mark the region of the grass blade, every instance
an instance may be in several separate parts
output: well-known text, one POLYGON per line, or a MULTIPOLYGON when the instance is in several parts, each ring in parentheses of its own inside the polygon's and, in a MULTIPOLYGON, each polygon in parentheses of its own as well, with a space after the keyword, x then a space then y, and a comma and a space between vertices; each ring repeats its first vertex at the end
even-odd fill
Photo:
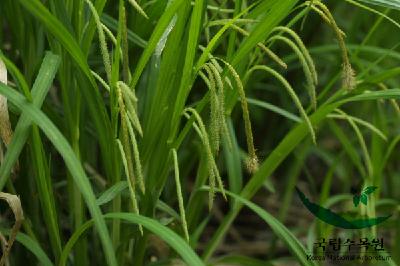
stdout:
MULTIPOLYGON (((197 255, 187 243, 177 234, 167 227, 161 224, 153 219, 143 216, 135 214, 129 213, 109 213, 103 216, 107 219, 117 219, 125 221, 129 223, 137 224, 141 225, 162 239, 171 247, 186 261, 187 265, 194 266, 203 266, 205 265, 197 255)), ((74 232, 64 249, 62 255, 60 262, 60 266, 66 265, 66 261, 69 253, 81 235, 93 225, 93 220, 91 220, 82 225, 78 230, 74 232)))
POLYGON ((359 0, 359 1, 379 6, 387 7, 400 10, 400 1, 398 0, 363 0, 359 0))
MULTIPOLYGON (((269 225, 274 233, 283 241, 300 263, 301 265, 305 266, 316 265, 314 262, 307 260, 307 251, 297 238, 292 234, 288 228, 284 226, 281 222, 272 215, 257 205, 237 194, 227 191, 226 190, 226 194, 245 205, 258 215, 262 219, 269 225)), ((209 190, 208 188, 204 189, 205 190, 209 190)))
MULTIPOLYGON (((18 158, 30 133, 30 128, 32 121, 28 112, 23 112, 18 122, 14 132, 14 136, 9 144, 9 148, 0 167, 0 190, 2 190, 9 176, 11 170, 18 158)), ((40 108, 51 86, 59 65, 60 61, 59 57, 51 53, 47 53, 43 60, 43 62, 36 80, 33 86, 32 90, 33 104, 38 108, 40 108)))
POLYGON ((183 0, 177 0, 172 2, 172 3, 163 14, 159 20, 148 42, 146 47, 141 56, 133 74, 132 79, 130 85, 131 88, 135 88, 144 69, 146 65, 157 46, 157 45, 165 30, 168 26, 173 17, 177 11, 184 2, 183 0))
POLYGON ((7 97, 9 101, 13 103, 23 112, 29 113, 31 118, 43 131, 63 157, 67 167, 69 170, 77 186, 80 190, 86 202, 88 208, 93 218, 102 242, 108 265, 116 266, 117 264, 114 251, 111 242, 110 236, 100 209, 96 203, 96 200, 88 178, 85 173, 80 162, 75 155, 74 152, 63 135, 54 125, 47 116, 42 113, 39 109, 32 104, 27 102, 24 97, 7 86, 0 84, 0 93, 7 97))
MULTIPOLYGON (((18 233, 16 236, 16 241, 20 243, 21 244, 33 254, 34 254, 40 264, 40 265, 47 266, 54 266, 54 265, 51 261, 46 254, 46 253, 41 247, 38 242, 34 240, 27 235, 23 233, 18 233)), ((0 229, 1 233, 5 235, 9 235, 11 234, 10 230, 8 230, 0 229)))
POLYGON ((128 184, 127 181, 119 181, 119 182, 115 184, 108 189, 100 195, 97 199, 97 204, 100 206, 105 204, 111 201, 123 191, 127 188, 128 188, 128 184))

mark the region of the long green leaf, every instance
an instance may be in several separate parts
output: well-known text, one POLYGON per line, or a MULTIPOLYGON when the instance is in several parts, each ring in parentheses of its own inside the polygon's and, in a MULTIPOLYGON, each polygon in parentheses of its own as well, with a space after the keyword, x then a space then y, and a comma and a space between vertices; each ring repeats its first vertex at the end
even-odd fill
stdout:
MULTIPOLYGON (((51 261, 46 254, 47 253, 43 250, 38 242, 32 239, 27 235, 23 233, 18 233, 16 237, 16 241, 23 245, 24 247, 34 254, 40 264, 40 265, 45 266, 54 266, 54 265, 51 261)), ((5 235, 10 235, 10 230, 8 230, 0 229, 1 232, 5 235)))
POLYGON ((97 204, 100 206, 105 204, 111 201, 123 191, 128 187, 127 181, 119 181, 119 182, 115 184, 108 189, 99 196, 97 200, 97 204))
POLYGON ((32 121, 38 125, 50 140, 61 155, 77 186, 80 190, 86 202, 88 208, 93 218, 102 242, 108 265, 116 266, 117 264, 111 240, 103 217, 100 209, 97 204, 90 182, 84 171, 80 162, 75 155, 71 147, 65 138, 46 115, 31 103, 27 102, 25 98, 19 93, 4 84, 0 84, 0 93, 7 97, 9 101, 15 105, 23 112, 29 113, 32 121))
POLYGON ((399 9, 400 11, 400 1, 398 0, 359 0, 359 1, 379 6, 387 7, 395 9, 399 9))
POLYGON ((65 48, 71 55, 80 67, 86 74, 90 76, 90 70, 80 47, 74 38, 61 22, 38 0, 19 0, 20 3, 44 24, 53 35, 62 43, 65 48))
MULTIPOLYGON (((77 77, 94 123, 98 132, 102 132, 96 136, 98 136, 102 150, 102 154, 106 170, 109 175, 113 175, 112 168, 114 161, 109 158, 115 155, 115 148, 109 140, 113 137, 111 127, 108 119, 105 107, 103 103, 98 89, 91 72, 85 56, 81 49, 81 47, 70 33, 58 19, 38 0, 19 0, 20 3, 34 16, 41 22, 50 33, 54 36, 70 55, 79 67, 82 72, 77 72, 77 77)), ((104 5, 105 1, 103 0, 98 1, 100 6, 104 5)))
MULTIPOLYGON (((199 40, 199 35, 201 27, 202 15, 204 0, 197 0, 193 9, 190 24, 190 30, 186 49, 186 53, 183 71, 182 78, 176 99, 174 111, 172 121, 175 121, 181 115, 181 111, 185 103, 186 98, 189 91, 190 84, 194 71, 193 66, 199 40)), ((174 127, 171 129, 175 130, 174 127)))
POLYGON ((165 30, 168 26, 173 17, 177 11, 184 2, 183 0, 175 0, 167 9, 159 20, 149 40, 145 49, 142 54, 136 67, 130 85, 133 89, 137 84, 144 69, 146 65, 157 46, 157 45, 165 30))
MULTIPOLYGON (((274 233, 283 241, 290 250, 293 255, 297 258, 301 265, 305 266, 316 265, 314 262, 307 260, 307 251, 297 238, 292 234, 288 228, 284 226, 281 222, 272 215, 257 205, 239 195, 226 190, 226 194, 240 202, 248 207, 253 211, 269 225, 274 233)), ((208 188, 203 190, 209 190, 208 188)))
MULTIPOLYGON (((109 213, 103 216, 107 219, 117 219, 125 221, 129 223, 138 224, 142 225, 144 227, 162 239, 179 254, 188 265, 193 266, 203 266, 205 265, 189 245, 177 234, 167 227, 161 224, 153 219, 143 216, 131 213, 109 213)), ((66 265, 67 259, 70 252, 74 245, 85 231, 89 229, 93 224, 93 220, 91 220, 82 225, 71 237, 64 249, 61 258, 60 262, 60 266, 66 265)))
MULTIPOLYGON (((0 191, 2 190, 9 176, 11 170, 17 160, 24 145, 30 133, 30 128, 32 121, 29 112, 23 112, 16 126, 13 137, 5 155, 4 159, 0 167, 0 191)), ((50 53, 46 53, 41 67, 39 71, 38 78, 36 79, 31 92, 33 99, 33 104, 38 108, 40 108, 50 88, 60 63, 59 57, 50 53)))

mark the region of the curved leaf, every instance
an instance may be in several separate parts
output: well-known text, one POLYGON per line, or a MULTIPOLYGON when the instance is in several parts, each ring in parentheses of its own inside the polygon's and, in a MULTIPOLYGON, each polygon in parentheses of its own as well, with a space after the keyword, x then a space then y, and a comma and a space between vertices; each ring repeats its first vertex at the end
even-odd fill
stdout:
POLYGON ((359 0, 359 1, 379 6, 386 7, 394 9, 396 9, 400 10, 400 1, 398 0, 359 0))
POLYGON ((115 255, 110 237, 103 217, 100 209, 96 202, 96 200, 89 180, 84 171, 80 162, 77 158, 74 152, 63 135, 45 114, 31 103, 28 102, 22 95, 11 88, 3 84, 0 84, 0 93, 8 98, 8 100, 18 107, 23 112, 29 113, 31 120, 39 126, 50 140, 63 158, 67 167, 71 174, 77 186, 85 199, 87 206, 93 218, 100 236, 108 263, 110 265, 116 266, 117 264, 115 255))
POLYGON ((368 198, 366 194, 362 193, 360 199, 363 204, 366 205, 368 204, 368 198))
MULTIPOLYGON (((153 219, 143 216, 131 213, 109 213, 103 216, 107 219, 117 219, 125 221, 131 223, 135 224, 139 224, 155 234, 162 239, 179 254, 186 263, 191 266, 205 266, 205 265, 198 256, 188 244, 177 234, 173 231, 167 227, 161 224, 157 221, 153 219)), ((78 240, 93 224, 93 220, 91 220, 82 225, 77 231, 75 231, 66 245, 62 253, 60 260, 60 266, 66 265, 67 259, 70 252, 74 245, 78 240)))
POLYGON ((370 186, 366 187, 363 191, 363 194, 364 192, 367 196, 368 195, 374 192, 378 187, 376 186, 370 186))
MULTIPOLYGON (((33 254, 34 254, 40 264, 40 265, 45 266, 54 266, 54 265, 40 246, 38 242, 32 239, 27 235, 23 233, 18 233, 16 236, 16 241, 20 243, 21 244, 33 254)), ((6 230, 0 229, 1 233, 6 235, 10 235, 10 230, 6 230)))
MULTIPOLYGON (((294 235, 290 232, 288 228, 272 215, 257 205, 239 195, 233 193, 228 191, 224 192, 231 197, 245 205, 253 211, 269 225, 274 233, 284 242, 289 249, 292 254, 297 258, 301 265, 305 266, 316 265, 315 262, 307 260, 307 251, 304 247, 294 235)), ((209 190, 209 188, 204 188, 201 190, 209 190)))
POLYGON ((129 187, 128 186, 127 181, 119 181, 119 182, 115 184, 108 189, 100 195, 97 199, 97 204, 100 206, 105 204, 111 201, 124 190, 129 187))
POLYGON ((353 198, 353 203, 356 208, 359 204, 360 200, 360 196, 358 195, 354 195, 353 198))
MULTIPOLYGON (((29 113, 23 112, 20 117, 14 132, 14 135, 8 148, 0 167, 0 190, 2 190, 9 176, 11 170, 18 158, 25 144, 30 132, 31 121, 29 113)), ((31 91, 33 103, 36 107, 40 108, 50 88, 58 68, 60 61, 59 57, 51 53, 46 53, 43 62, 31 91)))

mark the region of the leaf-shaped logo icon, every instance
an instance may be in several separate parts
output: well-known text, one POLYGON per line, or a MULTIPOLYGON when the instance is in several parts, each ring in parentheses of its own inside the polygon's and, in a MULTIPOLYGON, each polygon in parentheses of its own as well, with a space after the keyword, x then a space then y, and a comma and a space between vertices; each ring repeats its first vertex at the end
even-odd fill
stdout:
POLYGON ((362 193, 365 193, 367 195, 371 194, 378 188, 375 186, 370 186, 368 187, 367 187, 364 189, 362 193))
POLYGON ((365 205, 367 205, 368 201, 368 199, 367 194, 363 193, 362 193, 360 198, 362 203, 365 205))
POLYGON ((356 208, 358 206, 360 202, 367 206, 368 202, 368 195, 372 194, 378 187, 374 186, 369 186, 365 188, 364 188, 360 194, 354 194, 353 197, 353 203, 356 208))
MULTIPOLYGON (((296 187, 296 191, 301 201, 306 208, 316 217, 322 221, 329 224, 340 228, 349 229, 361 229, 366 228, 377 225, 387 220, 392 215, 377 217, 357 219, 350 219, 342 217, 341 215, 310 201, 303 192, 302 192, 296 187)), ((358 193, 354 195, 353 200, 355 205, 359 205, 360 200, 364 204, 366 204, 368 197, 366 193, 363 193, 364 197, 358 193)))
POLYGON ((359 204, 360 200, 360 196, 358 195, 354 195, 353 198, 353 203, 356 208, 359 204))

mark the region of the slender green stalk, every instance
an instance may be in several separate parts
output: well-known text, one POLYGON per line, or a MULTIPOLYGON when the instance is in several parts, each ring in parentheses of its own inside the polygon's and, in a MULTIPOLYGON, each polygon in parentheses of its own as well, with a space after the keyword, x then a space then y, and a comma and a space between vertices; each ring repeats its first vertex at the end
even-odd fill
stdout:
POLYGON ((184 205, 183 200, 181 185, 180 186, 179 167, 177 153, 175 149, 172 149, 173 159, 174 163, 175 179, 177 196, 179 205, 179 209, 180 213, 182 226, 184 233, 186 241, 189 242, 189 235, 188 230, 184 205))

